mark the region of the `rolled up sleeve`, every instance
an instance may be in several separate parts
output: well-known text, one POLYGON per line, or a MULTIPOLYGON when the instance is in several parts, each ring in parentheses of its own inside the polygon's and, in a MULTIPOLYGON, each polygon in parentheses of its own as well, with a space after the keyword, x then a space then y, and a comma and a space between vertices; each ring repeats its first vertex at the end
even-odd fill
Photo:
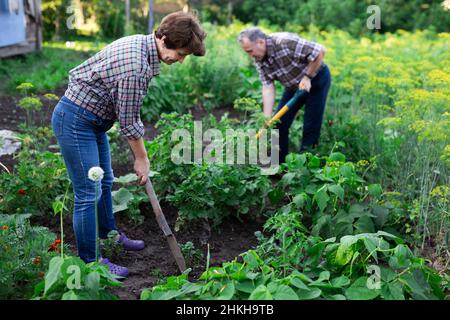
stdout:
POLYGON ((318 57, 323 47, 321 44, 310 41, 308 41, 304 39, 300 39, 297 44, 295 50, 295 57, 296 57, 302 61, 308 62, 312 62, 316 60, 318 57))
POLYGON ((137 75, 135 76, 129 76, 118 81, 118 118, 120 126, 120 134, 128 139, 137 140, 144 136, 144 126, 140 118, 140 111, 142 103, 147 91, 148 81, 143 77, 137 75))

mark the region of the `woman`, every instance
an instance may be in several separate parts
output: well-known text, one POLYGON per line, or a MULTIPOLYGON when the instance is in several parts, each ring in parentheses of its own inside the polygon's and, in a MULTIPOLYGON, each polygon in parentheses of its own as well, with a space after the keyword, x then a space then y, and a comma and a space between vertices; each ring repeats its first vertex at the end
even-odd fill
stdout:
MULTIPOLYGON (((52 120, 52 127, 60 148, 72 183, 75 196, 73 218, 73 223, 79 256, 86 262, 96 261, 96 238, 95 205, 98 209, 99 238, 106 238, 109 232, 116 229, 112 208, 112 200, 111 191, 114 177, 111 165, 110 148, 106 132, 112 127, 115 121, 119 121, 121 135, 127 138, 135 158, 134 169, 141 185, 145 184, 149 173, 149 161, 143 141, 144 128, 140 118, 140 109, 151 77, 158 75, 161 61, 167 64, 182 63, 186 56, 192 54, 202 57, 205 53, 204 40, 206 35, 194 16, 181 12, 176 12, 165 17, 154 34, 129 36, 117 40, 83 63, 70 71, 68 89, 53 111, 52 120), (95 182, 88 179, 88 170, 93 167, 101 167, 105 174, 98 187, 96 200, 95 182)), ((129 240, 125 234, 121 233, 117 240, 127 251, 143 250, 144 244, 143 240, 129 240)), ((99 259, 106 264, 112 273, 125 278, 128 274, 128 268, 111 263, 108 259, 99 259)))

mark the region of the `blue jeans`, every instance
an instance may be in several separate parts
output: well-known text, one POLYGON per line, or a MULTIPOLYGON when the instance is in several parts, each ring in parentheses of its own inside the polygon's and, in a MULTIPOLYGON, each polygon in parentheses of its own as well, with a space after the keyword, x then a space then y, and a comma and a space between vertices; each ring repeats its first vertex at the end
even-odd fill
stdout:
MULTIPOLYGON (((303 126, 303 132, 300 152, 314 147, 318 145, 325 106, 328 93, 331 83, 331 76, 328 66, 325 65, 311 81, 311 90, 300 98, 297 102, 281 119, 277 126, 280 135, 279 139, 280 149, 279 159, 281 163, 285 162, 285 159, 289 151, 289 129, 297 113, 304 104, 305 108, 303 126)), ((284 92, 277 108, 277 112, 290 100, 295 93, 297 89, 288 89, 286 88, 284 92)))
POLYGON ((98 209, 99 238, 106 238, 109 231, 116 229, 112 206, 112 186, 114 178, 111 164, 110 147, 106 132, 113 126, 114 121, 102 119, 71 101, 64 96, 55 107, 52 116, 52 127, 57 140, 72 183, 75 197, 74 201, 73 224, 79 257, 86 262, 95 261, 96 228, 95 219, 95 205, 98 209), (104 172, 104 177, 97 186, 97 203, 95 203, 95 190, 96 184, 88 178, 89 168, 100 165, 104 172))

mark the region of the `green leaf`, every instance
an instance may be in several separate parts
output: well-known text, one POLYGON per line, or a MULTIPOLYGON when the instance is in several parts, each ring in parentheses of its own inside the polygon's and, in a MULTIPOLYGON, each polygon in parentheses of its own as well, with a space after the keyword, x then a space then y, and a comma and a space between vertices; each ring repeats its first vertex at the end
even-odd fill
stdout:
POLYGON ((367 285, 367 283, 368 277, 363 276, 357 279, 349 288, 345 290, 345 294, 348 299, 351 300, 370 300, 374 299, 380 295, 381 290, 377 289, 369 289, 367 285))
POLYGON ((259 285, 251 294, 249 298, 249 300, 273 300, 273 298, 267 287, 264 285, 259 285))
POLYGON ((305 286, 304 282, 297 277, 293 277, 290 281, 291 284, 296 287, 300 289, 307 290, 307 291, 311 289, 306 285, 305 286))
POLYGON ((137 175, 133 173, 132 173, 119 177, 115 177, 114 180, 115 183, 126 184, 137 181, 137 175))
POLYGON ((284 191, 279 188, 275 188, 267 194, 272 204, 273 205, 277 205, 282 200, 284 196, 284 191))
POLYGON ((100 274, 97 272, 92 272, 87 275, 85 280, 86 282, 86 286, 91 290, 95 292, 98 292, 100 288, 100 274))
POLYGON ((321 273, 320 271, 319 278, 317 280, 312 283, 311 284, 311 285, 319 283, 324 281, 328 281, 330 278, 330 272, 328 271, 322 271, 321 273))
POLYGON ((273 283, 270 283, 268 287, 272 294, 274 300, 298 300, 298 297, 296 293, 293 289, 286 285, 273 283))
POLYGON ((379 199, 381 196, 383 192, 382 188, 380 184, 370 184, 368 187, 369 194, 373 197, 377 199, 379 199))
POLYGON ((329 199, 329 197, 327 193, 327 185, 325 185, 318 189, 314 196, 314 200, 316 201, 321 212, 323 212, 327 205, 327 203, 329 199))
POLYGON ((350 206, 349 211, 349 215, 354 218, 357 218, 365 215, 365 207, 359 204, 354 204, 350 206))
POLYGON ((382 206, 378 205, 374 205, 373 208, 373 213, 375 217, 375 222, 377 229, 381 229, 383 227, 387 220, 388 219, 389 211, 388 209, 382 206))
POLYGON ((345 296, 340 294, 335 294, 337 295, 334 295, 327 297, 327 299, 332 300, 347 300, 345 296))
POLYGON ((345 162, 346 160, 346 159, 345 155, 339 152, 332 152, 328 158, 330 161, 345 162))
POLYGON ((321 295, 322 291, 318 288, 313 287, 309 289, 311 290, 307 290, 301 289, 297 290, 297 295, 300 301, 301 300, 311 300, 317 298, 321 295))
POLYGON ((331 284, 336 288, 342 288, 348 286, 350 283, 350 279, 347 277, 343 275, 339 276, 341 277, 334 278, 331 280, 331 284))
POLYGON ((355 229, 356 229, 358 233, 374 233, 375 231, 374 225, 372 219, 368 216, 362 216, 354 223, 355 229))
POLYGON ((282 185, 286 186, 291 184, 293 179, 295 178, 296 174, 295 172, 289 172, 285 174, 284 174, 280 182, 282 185))
POLYGON ((355 177, 354 168, 352 164, 350 163, 346 163, 339 168, 339 173, 344 177, 351 180, 351 179, 355 177))
POLYGON ((58 256, 51 259, 49 265, 49 269, 46 275, 45 276, 45 281, 44 296, 48 295, 52 290, 58 283, 58 279, 59 281, 62 277, 62 273, 61 268, 64 262, 64 259, 59 256, 58 256))
POLYGON ((312 155, 309 160, 308 164, 308 168, 319 168, 320 166, 320 158, 319 158, 316 156, 312 155))
POLYGON ((69 290, 71 291, 66 292, 62 295, 61 300, 82 300, 84 299, 80 299, 80 296, 76 294, 73 290, 69 290))
POLYGON ((404 297, 402 285, 396 281, 397 282, 391 282, 389 283, 383 282, 381 286, 381 293, 384 299, 387 300, 405 300, 405 297, 404 297))
POLYGON ((297 207, 298 209, 302 209, 304 207, 306 200, 309 197, 305 194, 307 193, 302 193, 297 195, 293 198, 293 202, 297 207))
POLYGON ((251 294, 255 289, 255 287, 252 280, 244 280, 244 281, 238 282, 235 285, 235 289, 243 292, 251 294))
POLYGON ((225 283, 219 291, 219 294, 218 299, 223 300, 231 300, 235 293, 235 287, 233 281, 228 281, 230 282, 225 283))
POLYGON ((364 237, 363 241, 366 248, 369 253, 375 260, 378 264, 377 250, 378 248, 378 240, 371 237, 364 237))
POLYGON ((400 244, 401 245, 397 245, 394 249, 393 256, 390 257, 389 261, 389 265, 394 269, 401 269, 406 268, 411 264, 411 260, 412 254, 410 250, 406 245, 400 244))
POLYGON ((336 265, 344 266, 345 265, 351 260, 353 255, 353 251, 351 247, 346 244, 341 244, 338 248, 336 252, 335 260, 334 260, 336 265))
POLYGON ((113 191, 112 193, 113 201, 113 213, 119 212, 128 209, 128 204, 133 198, 133 194, 125 188, 122 188, 117 191, 113 191))
POLYGON ((334 185, 332 185, 328 186, 328 190, 338 196, 341 200, 342 201, 344 201, 344 190, 340 185, 336 184, 334 185))

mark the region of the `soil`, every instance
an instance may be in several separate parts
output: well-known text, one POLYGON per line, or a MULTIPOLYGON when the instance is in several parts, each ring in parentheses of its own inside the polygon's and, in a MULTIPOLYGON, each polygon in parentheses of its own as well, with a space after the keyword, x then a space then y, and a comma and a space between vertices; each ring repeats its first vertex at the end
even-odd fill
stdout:
MULTIPOLYGON (((154 217, 153 211, 149 203, 142 203, 140 208, 145 220, 141 225, 134 225, 123 215, 119 213, 115 216, 118 229, 132 239, 143 239, 146 245, 143 251, 135 252, 124 252, 118 257, 111 261, 129 268, 130 274, 123 282, 123 287, 112 290, 119 298, 128 300, 139 299, 142 290, 158 284, 164 277, 179 274, 179 270, 172 256, 166 240, 154 217)), ((189 275, 191 280, 200 275, 205 268, 209 244, 210 262, 211 266, 219 265, 223 262, 238 258, 241 253, 255 247, 257 243, 254 233, 261 229, 265 219, 251 215, 240 221, 235 218, 226 220, 216 229, 210 229, 208 225, 200 223, 192 224, 175 233, 174 227, 177 216, 177 210, 166 203, 160 202, 163 212, 179 244, 183 244, 189 241, 193 242, 196 249, 201 250, 203 257, 197 265, 187 265, 193 269, 189 275)), ((20 96, 0 96, 0 129, 19 131, 18 124, 26 122, 26 112, 17 106, 20 96)), ((39 114, 35 116, 35 123, 42 125, 49 126, 53 109, 57 102, 42 98, 44 105, 39 114)), ((74 254, 76 254, 76 244, 72 224, 72 215, 65 215, 64 222, 65 246, 74 254)), ((32 223, 45 226, 59 235, 59 218, 49 214, 38 217, 32 216, 32 223)), ((232 107, 228 106, 211 111, 218 119, 227 111, 231 117, 240 116, 232 107)), ((132 172, 132 162, 124 165, 113 165, 115 175, 119 176, 132 172)), ((11 171, 17 162, 12 156, 1 156, 0 161, 11 171)), ((159 133, 152 124, 146 124, 145 139, 152 139, 159 133)), ((200 119, 210 113, 198 107, 190 110, 196 120, 200 119)), ((65 86, 52 92, 60 97, 64 94, 65 86)))
MULTIPOLYGON (((141 205, 141 213, 144 217, 144 222, 139 225, 134 225, 127 220, 126 216, 118 213, 116 219, 117 228, 131 239, 143 239, 146 245, 144 250, 134 252, 124 251, 117 257, 110 259, 112 262, 129 268, 129 276, 122 282, 124 287, 112 289, 113 293, 123 300, 132 300, 139 299, 142 290, 158 284, 165 277, 180 274, 167 242, 157 223, 150 204, 145 203, 141 205)), ((200 262, 195 265, 189 265, 189 257, 186 257, 187 267, 192 269, 189 275, 190 281, 201 275, 206 265, 206 260, 209 244, 210 266, 217 266, 224 262, 238 258, 241 253, 256 247, 257 241, 254 233, 262 228, 264 221, 261 217, 250 216, 239 222, 236 218, 225 220, 217 230, 209 230, 208 226, 200 223, 192 224, 176 233, 174 227, 177 216, 177 210, 166 203, 161 202, 162 210, 179 244, 191 241, 196 249, 200 250, 203 256, 200 262)), ((72 215, 66 215, 64 219, 64 239, 65 245, 73 254, 77 254, 75 238, 72 226, 72 215)), ((59 218, 48 215, 33 218, 30 222, 47 227, 54 233, 59 234, 59 218)))

